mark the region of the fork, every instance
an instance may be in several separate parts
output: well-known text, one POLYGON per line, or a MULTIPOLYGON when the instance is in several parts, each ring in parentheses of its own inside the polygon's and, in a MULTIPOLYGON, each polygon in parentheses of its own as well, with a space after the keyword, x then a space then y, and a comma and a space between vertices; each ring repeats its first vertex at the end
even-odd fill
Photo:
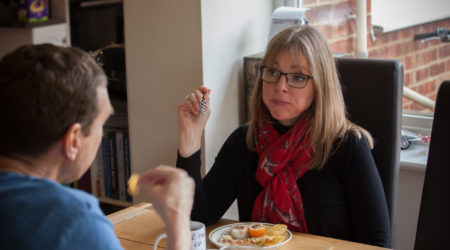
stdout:
POLYGON ((208 115, 208 106, 206 102, 205 96, 203 93, 203 96, 200 102, 199 112, 204 115, 208 115))

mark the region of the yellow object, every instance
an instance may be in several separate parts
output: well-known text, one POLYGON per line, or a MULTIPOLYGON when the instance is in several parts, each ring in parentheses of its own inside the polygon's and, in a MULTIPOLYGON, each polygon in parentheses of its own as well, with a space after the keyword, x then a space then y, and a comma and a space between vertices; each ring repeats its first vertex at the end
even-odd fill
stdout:
POLYGON ((273 236, 263 235, 263 236, 256 238, 255 239, 255 244, 259 246, 265 247, 274 245, 278 244, 282 242, 286 239, 285 236, 277 235, 278 236, 273 236))
POLYGON ((252 238, 259 237, 263 235, 264 235, 265 231, 265 226, 263 224, 259 223, 253 223, 249 225, 248 230, 249 234, 252 238))
POLYGON ((133 196, 137 195, 139 191, 138 183, 140 176, 139 174, 132 174, 129 179, 128 182, 128 193, 133 196))
POLYGON ((18 1, 17 17, 19 22, 28 23, 40 22, 48 20, 49 16, 49 5, 48 0, 20 0, 22 1, 18 1))
POLYGON ((45 6, 43 1, 35 1, 31 3, 29 8, 31 12, 36 13, 42 12, 44 10, 45 6))
POLYGON ((283 224, 275 224, 275 225, 267 229, 266 235, 271 236, 280 235, 284 235, 287 229, 287 226, 283 224))

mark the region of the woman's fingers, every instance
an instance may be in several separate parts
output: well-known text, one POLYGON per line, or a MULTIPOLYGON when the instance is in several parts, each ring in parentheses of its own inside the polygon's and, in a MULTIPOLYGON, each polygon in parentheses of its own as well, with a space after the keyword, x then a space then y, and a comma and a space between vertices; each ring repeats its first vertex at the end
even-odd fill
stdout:
POLYGON ((209 95, 210 91, 207 87, 200 86, 200 87, 196 89, 193 93, 188 94, 185 98, 185 101, 184 101, 186 109, 190 111, 194 114, 197 115, 200 113, 200 109, 202 100, 204 100, 209 112, 209 95))
POLYGON ((202 134, 210 113, 209 104, 209 97, 208 97, 210 90, 205 87, 199 87, 192 93, 188 94, 185 99, 178 107, 178 140, 179 152, 182 157, 188 157, 200 149, 202 134), (205 97, 206 105, 201 103, 203 97, 205 97), (202 105, 202 109, 200 112, 200 105, 202 105))

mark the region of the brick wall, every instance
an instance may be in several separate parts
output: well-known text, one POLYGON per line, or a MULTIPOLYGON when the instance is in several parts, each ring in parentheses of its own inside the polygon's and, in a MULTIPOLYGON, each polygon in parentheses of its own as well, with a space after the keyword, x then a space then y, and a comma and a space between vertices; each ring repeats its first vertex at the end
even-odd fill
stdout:
MULTIPOLYGON (((424 43, 412 40, 415 34, 433 32, 439 27, 450 29, 450 18, 428 23, 386 33, 376 34, 375 41, 369 33, 367 39, 368 45, 369 58, 386 58, 399 60, 403 63, 404 69, 404 85, 421 94, 435 100, 437 91, 440 84, 445 80, 450 78, 450 43, 445 43, 438 40, 429 41, 424 43)), ((311 8, 305 14, 310 24, 318 29, 327 37, 335 53, 344 53, 350 56, 355 56, 357 47, 356 34, 356 0, 304 0, 303 3, 305 8, 311 8)), ((430 110, 403 97, 403 109, 431 112, 430 110)), ((368 32, 370 31, 371 25, 371 0, 367 0, 367 18, 368 32)))

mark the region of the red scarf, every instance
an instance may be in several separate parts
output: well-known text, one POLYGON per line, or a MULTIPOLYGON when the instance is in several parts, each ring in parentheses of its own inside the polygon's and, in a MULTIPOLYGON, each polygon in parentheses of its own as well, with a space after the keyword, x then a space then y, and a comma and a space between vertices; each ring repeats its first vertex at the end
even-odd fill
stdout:
POLYGON ((252 220, 277 224, 286 224, 290 230, 308 233, 301 195, 296 180, 302 177, 307 170, 304 166, 310 159, 312 155, 312 147, 305 148, 309 140, 309 120, 302 120, 292 127, 284 134, 280 136, 271 123, 263 122, 261 118, 258 122, 256 137, 256 149, 259 156, 258 168, 256 172, 255 177, 264 189, 255 200, 252 213, 252 220))

